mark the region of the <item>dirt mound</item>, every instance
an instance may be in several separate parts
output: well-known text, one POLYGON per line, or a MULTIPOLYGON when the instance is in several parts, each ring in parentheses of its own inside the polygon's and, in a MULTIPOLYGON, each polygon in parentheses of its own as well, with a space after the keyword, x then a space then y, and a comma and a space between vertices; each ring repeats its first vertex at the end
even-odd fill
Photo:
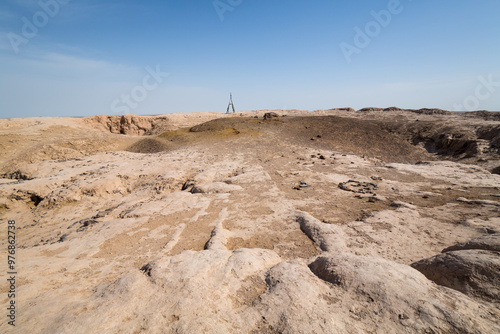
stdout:
POLYGON ((403 109, 396 107, 381 108, 375 107, 367 107, 359 110, 357 111, 362 112, 382 112, 380 111, 389 112, 402 112, 406 111, 415 113, 419 114, 432 115, 453 115, 454 113, 450 111, 440 109, 436 108, 432 108, 412 109, 403 109))
POLYGON ((160 152, 165 151, 169 148, 167 144, 159 140, 151 138, 147 138, 139 141, 135 143, 125 150, 130 152, 137 153, 156 153, 160 152))
POLYGON ((421 148, 411 145, 403 138, 397 135, 389 133, 372 121, 369 121, 331 116, 299 116, 293 117, 278 118, 264 121, 260 119, 248 118, 230 118, 213 120, 191 128, 190 133, 203 133, 207 135, 230 131, 237 134, 254 133, 265 134, 261 139, 266 143, 262 145, 272 145, 278 141, 293 145, 310 146, 327 149, 333 149, 345 153, 364 155, 377 158, 389 162, 414 162, 429 158, 421 148))
POLYGON ((355 112, 356 110, 350 107, 345 107, 341 108, 334 108, 328 110, 330 111, 340 111, 355 112))
POLYGON ((166 130, 169 123, 168 117, 154 116, 140 116, 132 115, 114 116, 98 115, 84 118, 84 122, 93 127, 105 131, 109 131, 110 133, 131 135, 136 136, 151 135, 160 133, 166 130))
POLYGON ((287 118, 284 122, 285 126, 282 132, 284 139, 301 142, 305 144, 328 149, 333 149, 345 153, 364 155, 377 158, 389 162, 415 162, 421 160, 430 159, 421 148, 411 145, 402 137, 398 135, 389 133, 372 121, 346 118, 331 116, 320 116, 316 117, 301 117, 287 118))
POLYGON ((407 111, 408 111, 419 114, 430 115, 453 115, 454 113, 450 111, 435 108, 429 109, 431 108, 424 108, 416 110, 412 109, 407 109, 407 111))
POLYGON ((365 107, 367 108, 363 108, 357 111, 361 112, 368 112, 381 111, 385 110, 383 108, 371 107, 365 107))
POLYGON ((494 121, 500 121, 500 112, 492 112, 484 110, 479 111, 467 112, 466 112, 462 114, 468 117, 480 118, 485 120, 494 121))
POLYGON ((218 119, 203 123, 190 128, 189 131, 194 133, 203 132, 213 132, 222 131, 230 128, 234 128, 238 126, 240 128, 248 128, 251 123, 255 124, 255 121, 248 123, 249 119, 247 118, 243 119, 239 118, 225 118, 221 119, 218 119))
POLYGON ((397 107, 388 107, 390 108, 386 108, 382 111, 388 112, 393 111, 403 111, 405 110, 397 107))

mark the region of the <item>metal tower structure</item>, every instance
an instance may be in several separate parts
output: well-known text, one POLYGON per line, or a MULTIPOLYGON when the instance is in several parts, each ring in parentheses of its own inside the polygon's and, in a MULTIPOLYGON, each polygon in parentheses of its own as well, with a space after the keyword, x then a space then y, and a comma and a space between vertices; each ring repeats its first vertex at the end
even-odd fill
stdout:
POLYGON ((232 108, 232 112, 235 113, 235 109, 232 98, 232 93, 230 93, 230 99, 227 109, 226 113, 229 113, 230 109, 231 108, 232 108))

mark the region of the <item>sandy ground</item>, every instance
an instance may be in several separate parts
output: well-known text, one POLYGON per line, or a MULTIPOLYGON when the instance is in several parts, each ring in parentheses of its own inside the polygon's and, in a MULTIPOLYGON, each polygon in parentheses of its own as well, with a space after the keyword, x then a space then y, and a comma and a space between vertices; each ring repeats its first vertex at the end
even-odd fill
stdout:
MULTIPOLYGON (((162 132, 145 137, 114 133, 106 120, 62 118, 43 118, 0 120, 0 156, 1 229, 7 234, 7 220, 15 220, 17 229, 16 331, 28 333, 196 333, 319 333, 403 333, 493 332, 499 330, 500 304, 476 294, 468 294, 437 285, 409 266, 413 263, 436 255, 446 248, 478 237, 500 234, 500 177, 475 164, 446 160, 410 143, 404 133, 375 122, 373 114, 333 110, 316 112, 278 111, 288 116, 264 121, 264 111, 239 113, 222 120, 215 120, 225 114, 207 113, 163 115, 162 120, 127 122, 136 134, 161 128, 162 132), (367 306, 366 297, 374 302, 367 306)), ((396 112, 384 115, 388 120, 398 116, 400 122, 432 120, 453 123, 446 115, 424 115, 396 112)), ((0 301, 7 306, 9 287, 2 278, 0 301)), ((473 119, 469 122, 478 126, 498 122, 473 119)), ((6 258, 7 238, 1 238, 2 257, 6 258)), ((5 333, 13 330, 4 320, 0 326, 5 333)), ((488 166, 495 164, 494 155, 488 155, 488 166)))

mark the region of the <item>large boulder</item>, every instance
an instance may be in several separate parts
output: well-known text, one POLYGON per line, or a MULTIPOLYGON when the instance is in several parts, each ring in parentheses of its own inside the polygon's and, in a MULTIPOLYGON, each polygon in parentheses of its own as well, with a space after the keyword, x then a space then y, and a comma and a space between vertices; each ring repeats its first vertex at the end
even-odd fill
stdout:
POLYGON ((421 272, 429 279, 440 285, 457 290, 467 295, 491 302, 500 302, 500 252, 477 249, 466 250, 450 251, 413 263, 411 266, 421 272))
POLYGON ((495 251, 500 252, 500 234, 496 234, 486 235, 472 240, 454 245, 447 248, 442 251, 443 253, 453 251, 474 249, 483 250, 495 251))
POLYGON ((342 253, 324 253, 310 262, 308 268, 298 261, 283 262, 272 268, 267 275, 268 290, 260 298, 257 308, 262 310, 263 320, 260 332, 293 333, 484 333, 500 330, 500 326, 495 322, 499 315, 488 312, 481 304, 458 292, 438 286, 417 271, 408 266, 380 258, 342 253))

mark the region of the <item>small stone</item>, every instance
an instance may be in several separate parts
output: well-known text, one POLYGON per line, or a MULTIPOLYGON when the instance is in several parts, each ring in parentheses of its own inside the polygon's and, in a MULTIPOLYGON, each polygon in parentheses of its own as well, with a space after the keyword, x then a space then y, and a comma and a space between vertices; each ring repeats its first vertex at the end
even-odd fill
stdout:
POLYGON ((305 187, 309 187, 311 186, 306 183, 302 181, 299 181, 299 187, 303 188, 305 187))
POLYGON ((265 113, 264 116, 264 120, 270 119, 272 118, 276 118, 280 116, 278 114, 273 112, 268 112, 270 113, 265 113))

